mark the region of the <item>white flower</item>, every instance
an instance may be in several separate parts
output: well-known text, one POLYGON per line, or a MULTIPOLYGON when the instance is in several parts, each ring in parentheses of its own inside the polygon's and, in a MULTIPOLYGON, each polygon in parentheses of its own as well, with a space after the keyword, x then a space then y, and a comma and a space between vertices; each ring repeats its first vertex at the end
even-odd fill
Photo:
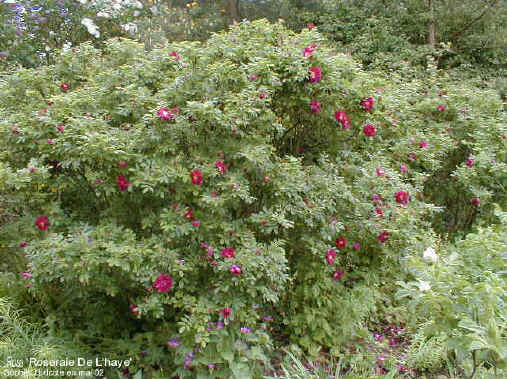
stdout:
POLYGON ((140 9, 144 8, 143 7, 143 4, 139 1, 135 1, 133 4, 135 8, 140 9))
POLYGON ((117 3, 116 3, 112 5, 112 8, 115 10, 120 10, 122 8, 121 4, 117 3))
POLYGON ((128 23, 120 26, 127 32, 134 34, 137 32, 137 25, 133 23, 128 23))
POLYGON ((111 15, 107 12, 103 11, 99 11, 97 14, 98 17, 107 18, 111 18, 111 15))
POLYGON ((137 11, 134 11, 133 15, 135 16, 133 17, 138 17, 141 13, 140 12, 136 10, 137 11))
POLYGON ((72 46, 72 42, 68 41, 63 44, 62 49, 64 52, 68 51, 71 47, 72 46))
POLYGON ((81 24, 85 26, 90 34, 94 35, 97 39, 98 38, 100 37, 100 33, 98 28, 91 19, 87 18, 83 18, 81 21, 81 24))
POLYGON ((82 4, 86 4, 87 2, 87 0, 80 0, 78 1, 82 4))
POLYGON ((431 263, 436 263, 438 260, 438 256, 435 251, 432 247, 428 247, 423 253, 423 258, 426 262, 431 263))
POLYGON ((419 290, 423 292, 431 289, 429 282, 424 281, 420 281, 419 286, 419 290))

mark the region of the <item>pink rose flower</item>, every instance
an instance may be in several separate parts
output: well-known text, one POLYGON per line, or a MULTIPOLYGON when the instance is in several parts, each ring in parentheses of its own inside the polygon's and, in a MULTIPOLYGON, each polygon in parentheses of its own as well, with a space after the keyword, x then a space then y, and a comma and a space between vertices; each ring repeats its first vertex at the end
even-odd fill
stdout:
POLYGON ((370 98, 364 99, 360 102, 361 105, 365 111, 369 111, 372 110, 374 105, 375 101, 373 97, 368 97, 370 98))
POLYGON ((235 249, 231 248, 226 248, 222 250, 221 250, 220 254, 221 252, 222 257, 227 258, 235 258, 235 249))
POLYGON ((328 264, 334 264, 335 260, 337 256, 337 254, 335 250, 333 249, 329 249, 326 254, 326 260, 328 264))
POLYGON ((407 205, 409 201, 409 196, 407 192, 403 191, 400 191, 395 194, 395 198, 398 204, 407 205))
POLYGON ((336 111, 335 113, 335 117, 336 121, 342 125, 342 129, 349 129, 350 127, 350 119, 346 112, 344 111, 336 111))
POLYGON ((64 132, 65 128, 65 126, 63 125, 60 125, 56 126, 56 129, 61 132, 64 132))
POLYGON ((122 160, 118 162, 118 167, 123 168, 127 167, 127 162, 122 160))
POLYGON ((363 132, 365 136, 372 137, 376 135, 376 131, 375 127, 371 124, 368 124, 363 127, 363 132))
POLYGON ((242 270, 240 266, 236 265, 232 265, 230 269, 230 272, 234 275, 238 276, 242 274, 242 270))
POLYGON ((60 86, 61 89, 65 92, 69 90, 70 88, 70 84, 66 82, 62 82, 60 86))
POLYGON ((473 166, 475 161, 474 160, 474 159, 470 157, 470 158, 467 159, 466 164, 467 167, 471 167, 473 166))
POLYGON ((404 173, 408 172, 407 171, 407 166, 403 164, 401 165, 400 166, 400 170, 404 173))
POLYGON ((125 192, 131 184, 132 183, 128 182, 124 176, 117 176, 117 185, 120 192, 125 192))
POLYGON ((190 176, 193 184, 195 185, 199 185, 202 183, 203 177, 201 171, 198 169, 194 169, 190 172, 190 176))
POLYGON ((50 225, 49 219, 44 215, 36 218, 35 223, 36 227, 40 230, 43 231, 47 231, 50 225))
POLYGON ((312 100, 310 104, 311 110, 313 114, 318 114, 322 107, 320 103, 316 100, 312 100))
POLYGON ((304 57, 311 57, 311 56, 316 49, 316 45, 315 43, 310 46, 306 47, 303 52, 304 57))
POLYGON ((177 52, 174 51, 170 53, 170 56, 175 58, 176 61, 178 61, 182 58, 181 57, 177 52))
POLYGON ((163 273, 158 276, 152 286, 156 288, 158 292, 163 293, 169 292, 173 287, 173 279, 167 274, 163 273))
POLYGON ((442 112, 445 111, 445 105, 439 105, 437 108, 437 110, 442 112))
POLYGON ((353 250, 358 251, 360 248, 360 244, 359 242, 355 242, 353 245, 353 250))
POLYGON ((376 171, 376 175, 380 177, 383 177, 385 174, 384 170, 381 168, 377 168, 376 171))
POLYGON ((157 116, 166 121, 174 119, 174 115, 172 114, 168 108, 160 108, 157 112, 157 116))
POLYGON ((347 242, 346 238, 342 237, 338 237, 340 238, 336 239, 336 247, 340 249, 345 248, 347 244, 347 242))
POLYGON ((313 83, 315 83, 319 82, 322 78, 322 72, 320 68, 316 67, 310 67, 309 72, 310 70, 310 76, 309 81, 313 83))
POLYGON ((22 277, 26 278, 30 278, 34 276, 30 273, 28 272, 23 272, 22 275, 22 277))
POLYGON ((315 27, 315 24, 311 23, 308 23, 307 26, 308 29, 311 30, 315 27))
POLYGON ((385 243, 388 239, 388 236, 391 234, 388 232, 384 232, 380 233, 377 237, 377 238, 381 243, 385 243))
POLYGON ((424 141, 424 140, 420 142, 420 147, 422 148, 426 148, 428 145, 427 141, 424 141))
POLYGON ((479 206, 480 204, 480 198, 472 198, 471 201, 474 206, 479 206))
POLYGON ((337 281, 341 279, 344 273, 344 271, 340 269, 336 270, 333 274, 333 280, 337 281))
POLYGON ((221 308, 220 312, 222 315, 224 320, 226 320, 232 313, 232 308, 229 308, 227 307, 222 309, 221 308))

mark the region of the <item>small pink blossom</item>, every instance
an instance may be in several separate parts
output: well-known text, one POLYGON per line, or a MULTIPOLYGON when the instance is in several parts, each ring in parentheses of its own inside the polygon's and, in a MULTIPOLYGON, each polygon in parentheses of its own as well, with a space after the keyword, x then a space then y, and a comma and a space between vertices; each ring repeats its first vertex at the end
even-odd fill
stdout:
POLYGON ((352 247, 352 248, 354 251, 358 251, 360 248, 360 244, 359 242, 355 242, 352 247))
POLYGON ((93 181, 98 184, 104 183, 103 182, 103 180, 98 178, 93 181))
POLYGON ((20 242, 19 246, 22 247, 26 247, 27 246, 27 242, 25 241, 21 241, 23 242, 20 242))
POLYGON ((372 137, 376 135, 376 131, 375 127, 371 124, 368 124, 363 127, 363 132, 365 136, 372 137))
POLYGON ((472 197, 471 202, 474 206, 479 206, 480 204, 480 198, 473 198, 472 197))
POLYGON ((168 108, 160 108, 157 112, 157 116, 166 121, 174 119, 174 115, 172 114, 168 108))
POLYGON ((227 170, 225 163, 221 160, 220 160, 216 162, 215 166, 220 174, 224 174, 228 171, 227 170))
POLYGON ((251 329, 248 327, 241 327, 240 329, 241 333, 246 334, 247 334, 251 333, 251 329))
POLYGON ((346 129, 345 130, 350 128, 350 121, 351 121, 349 117, 345 111, 336 111, 335 113, 335 117, 336 121, 342 125, 342 129, 346 129))
POLYGON ((194 220, 193 219, 192 224, 194 227, 199 227, 200 225, 200 221, 198 220, 194 220))
POLYGON ((172 340, 169 340, 167 344, 168 344, 169 347, 176 348, 180 346, 181 344, 181 343, 174 339, 170 339, 172 340))
POLYGON ((337 256, 336 251, 333 249, 329 249, 326 254, 326 260, 328 264, 334 264, 335 260, 337 256))
POLYGON ((202 183, 203 177, 201 171, 198 169, 194 169, 190 172, 190 176, 193 184, 195 185, 199 185, 202 183))
POLYGON ((304 58, 311 57, 311 56, 316 49, 316 45, 315 43, 310 46, 306 47, 303 52, 304 58))
POLYGON ((475 161, 474 159, 470 157, 470 158, 467 159, 466 164, 467 167, 471 167, 473 166, 475 161))
POLYGON ((227 258, 235 258, 236 250, 232 248, 226 248, 222 250, 221 250, 220 254, 221 252, 222 257, 227 258))
POLYGON ((437 110, 442 112, 445 111, 445 107, 446 109, 445 105, 439 105, 437 108, 437 110))
POLYGON ((381 168, 377 168, 376 171, 376 175, 380 177, 383 177, 385 174, 384 170, 381 168))
POLYGON ((320 103, 316 100, 312 100, 310 104, 311 110, 313 114, 315 114, 319 113, 322 107, 320 103))
POLYGON ((428 145, 427 141, 424 140, 420 142, 420 148, 426 148, 428 145))
POLYGON ((62 82, 60 86, 61 89, 65 92, 69 90, 70 88, 70 84, 66 82, 62 82))
POLYGON ((47 143, 51 145, 55 144, 55 141, 52 139, 47 139, 47 143))
MULTIPOLYGON (((229 308, 227 307, 222 309, 221 308, 220 312, 222 315, 224 320, 226 320, 232 313, 232 308, 229 308)), ((218 327, 217 328, 218 330, 218 327)))
POLYGON ((388 236, 391 234, 388 232, 384 232, 380 233, 377 237, 377 238, 381 243, 385 243, 388 239, 388 236))
POLYGON ((133 304, 131 305, 130 306, 130 310, 133 314, 137 316, 138 315, 140 314, 140 310, 139 312, 137 305, 133 304))
POLYGON ((238 276, 242 274, 242 268, 240 266, 236 265, 232 265, 230 269, 230 272, 234 275, 238 276))
POLYGON ((256 81, 258 78, 258 76, 254 74, 255 75, 250 75, 249 78, 250 81, 256 81))
POLYGON ((127 162, 123 160, 122 160, 118 162, 118 167, 123 168, 127 167, 127 162))
POLYGON ((400 165, 400 170, 404 173, 408 172, 407 171, 407 166, 403 164, 400 165))
POLYGON ((174 51, 170 53, 170 56, 175 58, 176 61, 178 61, 182 58, 181 57, 177 52, 174 51))
POLYGON ((132 183, 128 182, 124 176, 117 176, 117 185, 120 192, 124 192, 128 189, 131 184, 132 183))
POLYGON ((173 287, 173 279, 167 274, 163 273, 158 276, 152 286, 156 288, 158 292, 163 293, 169 292, 173 287))
POLYGON ((403 191, 400 191, 395 194, 395 198, 398 204, 407 205, 409 201, 409 195, 407 192, 403 191))
POLYGON ((363 99, 360 104, 362 104, 361 105, 365 111, 369 111, 372 110, 374 105, 375 101, 373 97, 368 97, 367 99, 363 99))
POLYGON ((319 82, 322 78, 322 72, 320 68, 316 67, 310 67, 309 72, 310 70, 310 76, 309 81, 313 83, 315 83, 319 82))
POLYGON ((340 237, 336 239, 336 247, 340 249, 345 248, 347 246, 347 242, 346 238, 342 237, 340 237))
POLYGON ((264 99, 268 96, 267 95, 264 91, 263 93, 260 93, 259 96, 260 99, 264 99))
POLYGON ((30 166, 29 171, 31 173, 33 173, 37 170, 35 168, 31 167, 30 166))
POLYGON ((311 30, 315 27, 315 24, 311 23, 308 23, 307 26, 308 29, 311 30))
POLYGON ((56 126, 56 129, 61 132, 64 132, 65 128, 65 126, 63 125, 60 125, 56 126))
POLYGON ((47 231, 50 225, 50 222, 47 216, 43 215, 36 218, 35 223, 36 227, 40 230, 45 232, 46 231, 47 231))
POLYGON ((378 194, 373 194, 372 197, 372 201, 378 203, 382 201, 380 200, 382 200, 380 195, 378 194))
POLYGON ((340 269, 336 270, 333 274, 333 280, 337 281, 341 279, 344 273, 344 271, 340 269))
POLYGON ((22 275, 22 277, 26 278, 30 278, 34 276, 30 273, 28 272, 23 272, 22 275))

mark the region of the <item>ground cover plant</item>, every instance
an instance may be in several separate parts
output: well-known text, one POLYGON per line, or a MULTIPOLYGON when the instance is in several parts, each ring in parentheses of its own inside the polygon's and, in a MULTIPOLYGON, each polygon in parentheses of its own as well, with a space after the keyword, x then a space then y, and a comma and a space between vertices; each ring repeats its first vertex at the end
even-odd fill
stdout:
POLYGON ((50 336, 72 344, 89 356, 132 357, 134 364, 121 370, 109 369, 108 376, 244 378, 279 375, 281 348, 317 361, 323 357, 342 361, 339 373, 346 376, 352 365, 368 375, 415 376, 437 371, 450 361, 460 375, 474 376, 477 370, 505 368, 505 332, 503 258, 506 231, 499 226, 505 219, 505 113, 498 92, 457 82, 430 63, 421 76, 402 68, 388 77, 364 70, 349 56, 342 54, 311 25, 296 34, 282 24, 260 21, 239 23, 203 42, 172 43, 146 53, 145 45, 128 39, 108 39, 101 51, 88 42, 62 52, 52 65, 15 70, 0 81, 0 138, 5 149, 0 153, 2 271, 0 293, 28 311, 28 317, 46 323, 50 336), (455 309, 447 300, 454 295, 460 300, 455 309), (471 230, 477 233, 454 245, 471 230))

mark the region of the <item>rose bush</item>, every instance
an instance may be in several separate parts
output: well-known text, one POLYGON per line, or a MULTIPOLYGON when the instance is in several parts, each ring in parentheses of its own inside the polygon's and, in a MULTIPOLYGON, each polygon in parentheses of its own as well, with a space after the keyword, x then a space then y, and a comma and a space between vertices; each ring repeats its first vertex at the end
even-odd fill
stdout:
MULTIPOLYGON (((396 282, 409 277, 404 262, 441 242, 430 226, 438 207, 424 200, 426 180, 443 169, 472 128, 457 110, 464 103, 482 108, 457 92, 442 113, 436 109, 442 98, 418 93, 413 83, 405 85, 366 74, 349 57, 336 53, 316 31, 306 29, 298 34, 263 20, 234 25, 228 33, 214 34, 208 42, 177 43, 146 53, 142 45, 125 39, 108 39, 104 55, 87 43, 61 54, 54 66, 18 70, 0 82, 1 140, 6 148, 0 155, 0 189, 10 201, 11 219, 0 235, 28 265, 22 270, 31 274, 28 291, 41 308, 54 333, 67 333, 93 352, 136 357, 131 372, 141 369, 188 376, 245 377, 262 373, 270 364, 267 357, 276 342, 285 341, 316 356, 324 346, 335 357, 347 345, 369 336, 368 322, 388 317, 403 321, 405 314, 394 315, 396 282), (446 133, 446 124, 456 128, 456 133, 446 133)), ((498 154, 500 143, 490 144, 490 154, 498 154)), ((497 112, 498 101, 491 99, 489 112, 497 112)), ((490 132, 483 127, 480 141, 490 132)))

